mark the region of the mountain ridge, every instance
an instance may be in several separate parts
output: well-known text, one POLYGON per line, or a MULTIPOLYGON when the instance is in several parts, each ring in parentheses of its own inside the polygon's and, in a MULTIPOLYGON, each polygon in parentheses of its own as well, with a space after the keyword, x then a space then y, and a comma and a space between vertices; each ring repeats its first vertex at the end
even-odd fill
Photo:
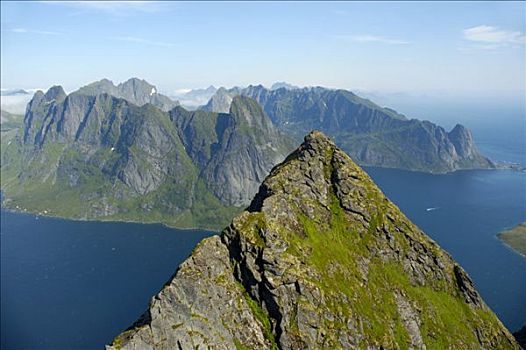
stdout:
POLYGON ((230 125, 229 132, 236 141, 236 149, 225 147, 213 137, 217 128, 217 114, 201 112, 201 119, 207 122, 205 145, 216 164, 206 173, 201 172, 203 167, 186 149, 189 144, 173 111, 182 111, 180 117, 189 112, 178 106, 169 114, 149 103, 138 106, 124 99, 104 93, 94 95, 76 92, 66 95, 61 87, 55 85, 45 93, 38 91, 28 105, 20 138, 2 146, 2 188, 5 195, 3 204, 7 207, 18 206, 32 211, 73 218, 127 220, 154 222, 160 221, 180 227, 196 227, 217 228, 228 220, 257 190, 258 181, 264 177, 276 162, 281 161, 292 148, 291 144, 277 131, 258 105, 248 98, 240 98, 236 105, 240 111, 245 109, 257 114, 222 114, 220 120, 230 125), (255 129, 247 133, 246 124, 250 118, 259 118, 263 123, 251 125, 255 129), (219 160, 228 155, 229 167, 222 167, 219 160), (275 149, 264 146, 268 144, 278 145, 275 149), (242 182, 239 174, 251 182, 242 182))
POLYGON ((88 95, 92 96, 104 93, 120 98, 124 99, 139 106, 149 103, 157 107, 166 112, 179 105, 179 101, 174 101, 164 95, 159 93, 156 87, 143 79, 135 78, 131 78, 115 86, 112 81, 108 79, 104 79, 94 82, 82 87, 73 93, 75 94, 88 95))
POLYGON ((286 134, 298 141, 302 135, 313 129, 319 129, 329 135, 356 161, 361 165, 387 167, 437 173, 442 173, 465 169, 496 168, 493 162, 479 153, 470 132, 462 126, 453 128, 449 133, 439 126, 430 122, 411 119, 389 108, 381 107, 346 90, 317 87, 269 90, 261 85, 251 86, 245 88, 219 89, 216 93, 202 109, 210 111, 223 111, 228 108, 233 96, 241 94, 252 98, 259 102, 278 128, 286 134))
POLYGON ((348 349, 427 348, 483 348, 520 349, 516 341, 484 303, 466 272, 442 249, 404 216, 397 207, 386 198, 367 175, 342 151, 320 132, 311 132, 300 147, 273 169, 246 210, 235 218, 221 234, 202 240, 157 295, 152 298, 149 308, 135 324, 114 339, 106 349, 187 349, 226 348, 291 349, 340 348, 348 349))

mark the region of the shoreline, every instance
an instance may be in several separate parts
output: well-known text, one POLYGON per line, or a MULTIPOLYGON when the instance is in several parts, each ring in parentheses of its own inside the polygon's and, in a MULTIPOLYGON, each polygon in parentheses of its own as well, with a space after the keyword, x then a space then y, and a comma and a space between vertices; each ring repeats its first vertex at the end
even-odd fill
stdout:
POLYGON ((524 221, 512 227, 504 229, 496 234, 497 239, 506 246, 514 252, 518 254, 524 258, 526 258, 526 221, 524 221))
POLYGON ((522 167, 521 165, 515 166, 511 165, 507 166, 508 165, 497 166, 493 168, 468 168, 456 169, 448 171, 439 172, 419 170, 415 169, 404 168, 390 167, 373 165, 359 164, 365 171, 367 168, 380 169, 395 170, 407 172, 424 174, 431 175, 450 175, 461 172, 478 171, 509 171, 522 173, 526 173, 526 167, 522 167))
POLYGON ((105 222, 124 223, 146 225, 161 225, 165 227, 173 230, 198 231, 205 231, 210 232, 216 234, 220 234, 221 230, 217 230, 209 228, 195 227, 184 227, 174 226, 169 224, 165 222, 155 221, 148 222, 142 221, 123 220, 112 218, 114 219, 94 218, 93 219, 87 218, 82 218, 68 217, 56 215, 51 215, 48 213, 44 214, 23 209, 14 209, 1 206, 0 210, 16 214, 23 214, 54 219, 67 220, 73 221, 96 222, 105 222))
POLYGON ((506 242, 501 239, 497 236, 498 240, 505 246, 514 253, 515 253, 524 258, 526 258, 526 255, 519 251, 514 248, 506 242))

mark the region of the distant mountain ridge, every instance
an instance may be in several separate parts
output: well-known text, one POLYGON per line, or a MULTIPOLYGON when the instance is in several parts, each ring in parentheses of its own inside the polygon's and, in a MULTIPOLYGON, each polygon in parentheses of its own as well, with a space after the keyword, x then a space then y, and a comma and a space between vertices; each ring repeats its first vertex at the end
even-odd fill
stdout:
MULTIPOLYGON (((189 111, 157 92, 155 86, 143 80, 133 78, 116 86, 106 79, 88 85, 68 95, 61 86, 53 86, 47 92, 37 91, 27 106, 22 128, 18 117, 13 120, 8 139, 2 139, 2 189, 6 195, 4 204, 8 207, 18 206, 33 211, 53 211, 56 216, 119 219, 141 221, 162 221, 181 227, 218 227, 249 201, 266 175, 293 147, 294 141, 302 131, 318 128, 329 132, 344 150, 362 164, 436 172, 493 166, 491 162, 479 154, 468 130, 458 124, 450 133, 428 121, 411 120, 391 109, 380 107, 345 90, 332 90, 319 87, 267 89, 261 86, 217 90, 206 106, 196 111, 189 111)), ((208 94, 216 89, 210 86, 208 94)))
POLYGON ((213 85, 211 85, 205 89, 193 89, 186 91, 180 92, 180 91, 173 94, 173 97, 177 99, 185 108, 190 108, 195 109, 200 106, 206 104, 210 98, 214 95, 217 90, 213 85))
POLYGON ((494 168, 495 164, 480 154, 475 145, 471 133, 463 125, 458 125, 449 132, 431 122, 411 119, 389 108, 381 107, 346 90, 315 87, 296 89, 279 88, 274 91, 260 85, 243 88, 219 89, 202 110, 222 112, 228 109, 233 97, 237 95, 245 95, 258 101, 277 127, 285 133, 297 140, 312 129, 318 129, 328 134, 356 161, 362 165, 388 167, 440 173, 463 169, 494 168))
POLYGON ((180 136, 190 156, 201 170, 201 174, 208 186, 217 197, 230 204, 240 206, 248 204, 253 194, 257 192, 259 185, 273 166, 283 160, 285 155, 293 148, 293 142, 278 130, 255 101, 245 96, 235 96, 232 102, 229 114, 215 113, 209 113, 201 111, 189 112, 179 106, 169 113, 177 128, 180 136))
POLYGON ((23 95, 28 95, 29 93, 29 92, 23 89, 3 89, 0 91, 0 95, 2 96, 6 96, 23 95))
MULTIPOLYGON (((69 217, 122 219, 137 221, 161 221, 181 227, 201 227, 216 228, 249 201, 250 197, 257 192, 259 183, 276 163, 282 160, 292 148, 292 142, 278 131, 256 102, 247 97, 237 97, 233 100, 230 113, 189 112, 178 106, 167 113, 149 103, 139 106, 125 99, 97 92, 112 88, 105 82, 106 88, 100 88, 100 82, 67 95, 60 86, 54 86, 45 93, 38 91, 28 105, 21 134, 15 141, 2 146, 2 189, 6 195, 4 203, 8 208, 17 206, 34 211, 69 217)), ((140 95, 135 92, 128 94, 141 102, 140 95)))
POLYGON ((166 112, 179 105, 179 101, 173 101, 168 97, 159 93, 156 87, 142 79, 134 78, 130 79, 115 86, 112 81, 105 79, 89 84, 81 88, 73 93, 84 95, 88 95, 93 96, 105 93, 116 97, 124 99, 139 106, 149 103, 157 107, 166 112))

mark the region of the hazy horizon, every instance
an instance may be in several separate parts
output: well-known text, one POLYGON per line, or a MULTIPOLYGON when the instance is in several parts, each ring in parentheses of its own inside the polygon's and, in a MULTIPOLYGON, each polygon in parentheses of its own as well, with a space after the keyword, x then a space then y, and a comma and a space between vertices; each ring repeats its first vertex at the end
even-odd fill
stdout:
POLYGON ((157 86, 161 92, 170 95, 183 89, 205 88, 210 85, 230 87, 262 84, 269 87, 275 82, 282 81, 301 86, 320 86, 378 93, 437 94, 469 96, 525 96, 525 18, 526 4, 522 2, 465 2, 461 3, 421 2, 370 3, 352 2, 251 3, 247 2, 142 2, 1 2, 2 89, 23 88, 46 88, 58 84, 71 91, 96 80, 106 78, 118 83, 137 76, 157 86))

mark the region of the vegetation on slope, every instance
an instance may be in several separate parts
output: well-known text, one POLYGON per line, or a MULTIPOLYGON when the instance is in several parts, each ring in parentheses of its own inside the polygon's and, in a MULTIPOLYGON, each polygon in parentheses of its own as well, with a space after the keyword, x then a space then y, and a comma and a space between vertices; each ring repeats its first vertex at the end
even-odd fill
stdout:
POLYGON ((507 245, 516 251, 526 257, 526 222, 524 222, 511 229, 500 232, 497 236, 507 245))

